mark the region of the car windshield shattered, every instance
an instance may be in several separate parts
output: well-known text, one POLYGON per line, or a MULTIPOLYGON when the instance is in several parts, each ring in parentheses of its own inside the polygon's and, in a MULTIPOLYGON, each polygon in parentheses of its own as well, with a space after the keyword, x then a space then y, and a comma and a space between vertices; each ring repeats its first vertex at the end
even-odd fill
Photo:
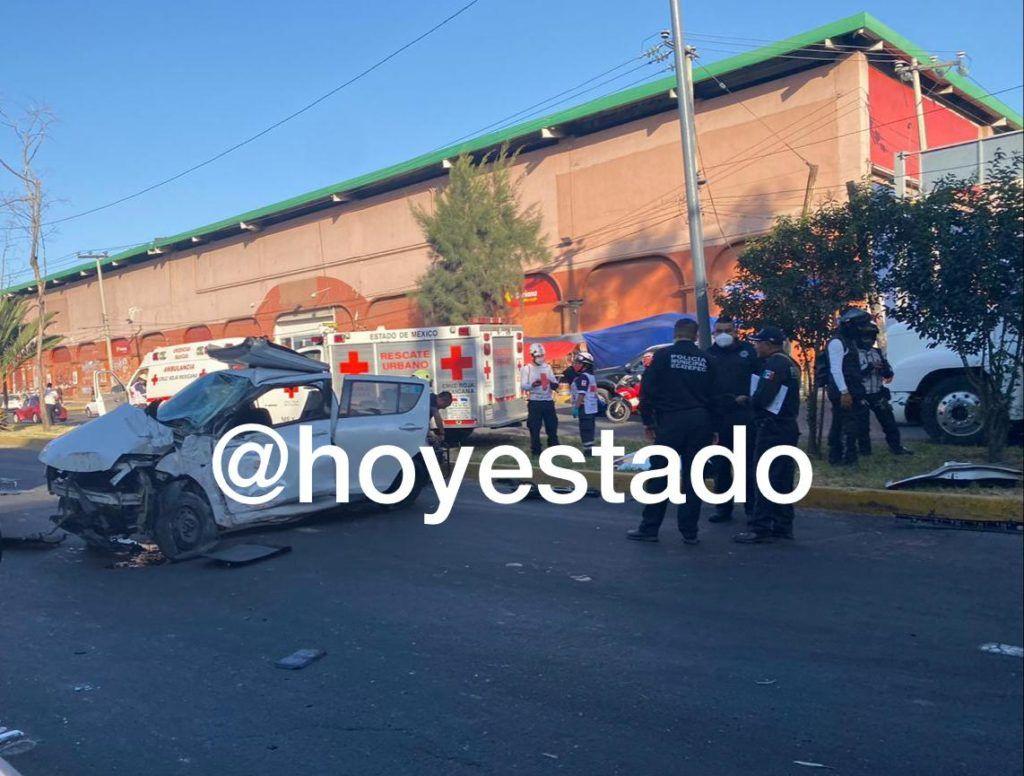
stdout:
POLYGON ((198 430, 204 427, 221 412, 240 403, 252 389, 252 383, 246 378, 229 371, 220 371, 205 376, 193 382, 174 396, 160 405, 157 411, 157 419, 166 424, 191 430, 198 430))

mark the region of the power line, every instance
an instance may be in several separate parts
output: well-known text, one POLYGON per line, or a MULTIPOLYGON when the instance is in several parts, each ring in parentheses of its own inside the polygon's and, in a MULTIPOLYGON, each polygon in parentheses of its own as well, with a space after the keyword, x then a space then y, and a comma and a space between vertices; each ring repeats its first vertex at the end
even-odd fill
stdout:
POLYGON ((471 0, 429 29, 389 53, 344 82, 285 117, 214 155, 178 173, 130 194, 102 205, 68 216, 50 221, 46 225, 59 224, 89 215, 123 203, 175 181, 212 163, 251 143, 311 109, 347 87, 359 81, 402 53, 446 25, 478 3, 481 0, 471 0))

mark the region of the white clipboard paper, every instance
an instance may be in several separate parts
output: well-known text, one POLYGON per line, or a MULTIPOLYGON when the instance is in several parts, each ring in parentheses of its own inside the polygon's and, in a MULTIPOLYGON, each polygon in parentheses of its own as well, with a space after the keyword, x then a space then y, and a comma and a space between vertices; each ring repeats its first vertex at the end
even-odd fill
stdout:
MULTIPOLYGON (((778 415, 782 407, 785 398, 788 392, 788 386, 781 385, 775 398, 765 409, 772 414, 778 415)), ((760 381, 760 376, 756 374, 750 375, 750 395, 753 396, 757 388, 760 381)))

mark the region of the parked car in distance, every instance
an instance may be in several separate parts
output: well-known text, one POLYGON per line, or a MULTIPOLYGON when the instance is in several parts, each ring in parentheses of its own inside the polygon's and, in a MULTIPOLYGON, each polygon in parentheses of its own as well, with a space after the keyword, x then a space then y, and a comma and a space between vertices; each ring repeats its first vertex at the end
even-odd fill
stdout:
MULTIPOLYGON (((12 413, 18 423, 42 423, 41 411, 39 400, 37 396, 30 396, 24 404, 12 413)), ((55 417, 57 422, 66 422, 68 418, 68 414, 66 408, 61 405, 58 405, 55 417)))

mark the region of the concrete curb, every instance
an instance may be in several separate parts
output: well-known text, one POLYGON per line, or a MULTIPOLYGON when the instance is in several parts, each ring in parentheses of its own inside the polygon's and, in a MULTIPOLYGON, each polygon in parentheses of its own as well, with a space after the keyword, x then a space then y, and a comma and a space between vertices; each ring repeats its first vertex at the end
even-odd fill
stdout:
MULTIPOLYGON (((809 493, 796 507, 802 507, 868 515, 891 517, 896 513, 912 515, 998 523, 1024 523, 1021 500, 1017 498, 945 492, 895 491, 877 489, 812 486, 809 493)), ((615 490, 628 493, 632 473, 617 472, 614 476, 615 490)), ((536 472, 532 482, 565 485, 564 481, 536 472)), ((589 486, 595 489, 599 488, 599 473, 592 470, 583 470, 589 486)), ((469 465, 466 476, 479 480, 479 464, 474 462, 469 465)))

